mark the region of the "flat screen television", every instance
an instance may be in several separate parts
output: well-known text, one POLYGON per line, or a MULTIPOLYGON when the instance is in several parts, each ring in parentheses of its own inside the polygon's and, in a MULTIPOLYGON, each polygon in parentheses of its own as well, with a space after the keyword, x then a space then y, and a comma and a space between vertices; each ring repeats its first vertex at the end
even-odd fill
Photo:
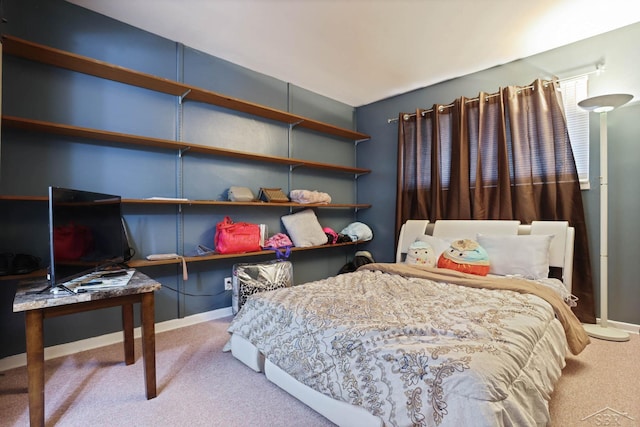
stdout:
POLYGON ((56 187, 49 187, 49 244, 50 258, 49 285, 54 287, 80 276, 107 268, 124 262, 124 239, 120 196, 56 187))

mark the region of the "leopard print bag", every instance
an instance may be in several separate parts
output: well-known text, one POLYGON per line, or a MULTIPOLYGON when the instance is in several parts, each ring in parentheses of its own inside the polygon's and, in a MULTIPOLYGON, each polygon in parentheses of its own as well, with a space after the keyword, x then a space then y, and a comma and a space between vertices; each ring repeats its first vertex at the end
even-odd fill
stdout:
POLYGON ((232 282, 232 311, 235 316, 250 296, 256 293, 274 290, 285 287, 289 287, 293 285, 293 270, 292 263, 288 261, 275 260, 261 263, 241 263, 233 265, 232 282))

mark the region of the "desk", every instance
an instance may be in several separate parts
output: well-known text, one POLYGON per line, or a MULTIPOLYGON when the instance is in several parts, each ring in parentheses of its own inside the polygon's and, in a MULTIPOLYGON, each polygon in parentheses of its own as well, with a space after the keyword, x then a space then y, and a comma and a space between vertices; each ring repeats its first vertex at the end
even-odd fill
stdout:
POLYGON ((124 340, 124 355, 126 366, 134 363, 133 303, 141 303, 142 348, 147 400, 156 397, 155 334, 154 291, 159 289, 161 285, 140 272, 136 272, 126 286, 99 290, 79 294, 57 293, 30 294, 30 292, 43 288, 43 282, 18 286, 13 307, 14 312, 25 311, 27 369, 28 377, 28 390, 30 421, 30 426, 45 426, 44 407, 44 389, 45 385, 44 360, 43 320, 47 318, 110 307, 121 306, 124 340))

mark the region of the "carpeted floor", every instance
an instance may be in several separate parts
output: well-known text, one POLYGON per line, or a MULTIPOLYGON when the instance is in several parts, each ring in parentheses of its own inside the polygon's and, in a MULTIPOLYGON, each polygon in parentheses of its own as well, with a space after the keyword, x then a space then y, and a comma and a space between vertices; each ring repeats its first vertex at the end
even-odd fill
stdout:
MULTIPOLYGON (((231 319, 222 319, 157 334, 156 346, 158 397, 149 401, 145 399, 140 343, 136 341, 136 364, 124 366, 121 345, 113 345, 47 361, 46 366, 45 416, 47 426, 253 426, 332 426, 330 422, 267 381, 263 374, 255 373, 221 350, 227 339, 226 327, 231 319)), ((554 427, 602 425, 605 415, 622 426, 640 426, 640 367, 636 361, 640 351, 640 338, 635 334, 628 343, 614 343, 596 340, 580 355, 567 357, 567 365, 552 397, 550 408, 554 427)), ((26 369, 22 367, 0 373, 0 426, 28 426, 28 410, 26 369)))
POLYGON ((613 342, 595 339, 591 339, 591 344, 578 356, 567 355, 566 365, 550 401, 550 409, 554 426, 562 427, 567 426, 640 426, 640 366, 639 362, 640 350, 640 338, 637 333, 632 335, 629 342, 613 342))

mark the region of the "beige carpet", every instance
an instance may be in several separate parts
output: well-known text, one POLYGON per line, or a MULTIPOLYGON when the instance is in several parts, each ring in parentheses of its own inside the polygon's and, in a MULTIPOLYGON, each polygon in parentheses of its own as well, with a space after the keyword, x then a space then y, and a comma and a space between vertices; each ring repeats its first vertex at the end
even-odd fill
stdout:
POLYGON ((633 334, 628 342, 614 342, 592 339, 590 345, 578 356, 567 356, 565 368, 550 401, 550 409, 554 426, 640 426, 640 338, 638 334, 633 334))
MULTIPOLYGON (((263 375, 252 371, 221 350, 227 339, 226 327, 230 319, 222 319, 163 333, 157 335, 157 371, 158 397, 149 401, 145 399, 140 343, 136 342, 136 364, 124 366, 121 345, 114 345, 46 361, 46 426, 270 426, 332 426, 330 422, 267 381, 263 375)), ((613 343, 595 340, 580 356, 567 358, 567 366, 552 398, 551 409, 554 426, 580 426, 601 425, 605 415, 610 419, 619 412, 627 415, 617 415, 619 424, 608 425, 640 426, 640 367, 636 361, 640 352, 640 338, 635 334, 628 343, 613 343)), ((17 368, 0 373, 0 426, 28 426, 27 380, 25 368, 17 368)))

